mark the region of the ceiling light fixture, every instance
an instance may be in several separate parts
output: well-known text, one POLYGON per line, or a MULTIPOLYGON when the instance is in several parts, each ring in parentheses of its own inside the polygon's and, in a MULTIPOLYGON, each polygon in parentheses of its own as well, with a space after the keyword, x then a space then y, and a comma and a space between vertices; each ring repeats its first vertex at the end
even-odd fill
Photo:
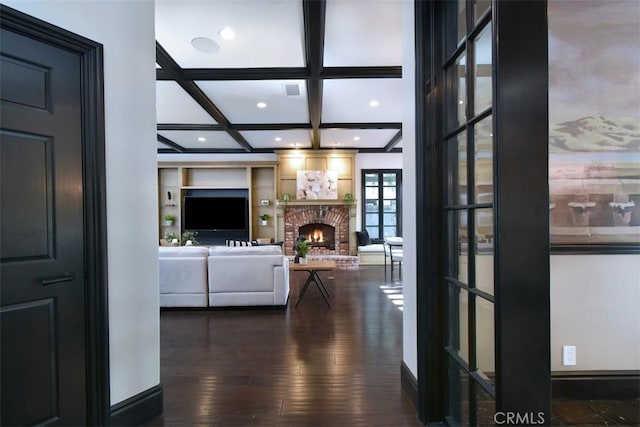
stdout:
POLYGON ((206 138, 204 137, 198 137, 198 141, 201 142, 205 142, 206 140, 206 138))
POLYGON ((209 38, 205 37, 197 37, 191 40, 191 44, 195 49, 203 53, 207 53, 211 54, 213 53, 217 53, 220 49, 219 45, 213 40, 209 38))
POLYGON ((282 138, 280 137, 276 137, 273 139, 277 142, 283 141, 282 140, 282 138))
POLYGON ((256 104, 258 108, 263 109, 267 107, 267 104, 264 102, 259 102, 256 104))
POLYGON ((354 137, 353 138, 354 141, 359 141, 360 139, 360 137, 358 136, 356 136, 354 137))
POLYGON ((220 29, 218 33, 225 40, 233 40, 236 38, 236 34, 232 28, 228 27, 223 27, 225 28, 220 29))
POLYGON ((372 100, 369 102, 369 106, 372 107, 377 107, 379 105, 379 101, 377 100, 372 100))

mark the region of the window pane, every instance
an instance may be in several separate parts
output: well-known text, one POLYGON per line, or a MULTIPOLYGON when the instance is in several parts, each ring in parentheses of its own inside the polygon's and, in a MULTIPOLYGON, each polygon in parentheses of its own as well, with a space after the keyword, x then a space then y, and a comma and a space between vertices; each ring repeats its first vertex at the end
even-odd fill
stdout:
POLYGON ((493 203, 493 145, 492 116, 488 116, 474 126, 474 173, 475 181, 474 196, 477 203, 493 203))
POLYGON ((490 383, 495 386, 495 357, 494 304, 480 297, 476 297, 476 354, 478 370, 481 375, 490 383))
POLYGON ((383 187, 383 198, 386 199, 396 199, 396 187, 383 187))
POLYGON ((448 410, 448 416, 452 417, 456 426, 466 426, 470 424, 469 421, 468 376, 463 369, 458 366, 456 361, 449 357, 448 377, 449 383, 448 410))
POLYGON ((394 226, 388 227, 390 226, 385 226, 384 229, 384 237, 397 237, 397 228, 394 226))
POLYGON ((377 213, 379 208, 379 204, 378 200, 367 200, 365 204, 365 208, 367 213, 377 213))
POLYGON ((447 95, 447 129, 452 130, 457 128, 466 121, 466 86, 465 82, 466 68, 466 55, 464 52, 456 61, 455 63, 446 70, 446 79, 448 92, 447 95))
POLYGON ((375 214, 366 214, 366 225, 369 226, 376 225, 376 227, 379 223, 379 217, 377 213, 375 214))
POLYGON ((397 225, 396 223, 397 219, 397 215, 395 214, 384 214, 383 217, 384 224, 382 225, 397 225))
POLYGON ((377 227, 371 227, 367 226, 366 229, 371 239, 378 239, 380 238, 379 233, 379 228, 377 227))
POLYGON ((491 6, 491 0, 474 0, 474 21, 477 22, 491 6))
POLYGON ((469 363, 469 353, 468 344, 469 340, 468 329, 468 291, 453 285, 449 285, 449 323, 448 327, 449 331, 449 339, 448 345, 455 350, 458 355, 466 362, 469 363))
POLYGON ((477 115, 492 105, 492 44, 491 23, 489 23, 479 35, 474 42, 475 50, 475 58, 474 71, 475 75, 474 98, 474 114, 477 115))
POLYGON ((451 263, 448 267, 448 275, 454 277, 459 281, 466 284, 468 283, 468 248, 467 225, 467 210, 460 211, 449 211, 447 228, 451 263))
POLYGON ((445 2, 447 6, 446 31, 446 55, 450 56, 460 44, 466 35, 467 30, 466 21, 466 13, 465 0, 458 0, 445 2))
POLYGON ((388 186, 396 186, 396 174, 394 173, 384 173, 383 176, 383 185, 388 186))
POLYGON ((378 175, 377 173, 373 174, 366 173, 365 176, 365 181, 364 185, 367 186, 371 186, 371 185, 375 186, 379 185, 378 180, 378 175))
POLYGON ((368 199, 378 199, 378 193, 379 195, 378 187, 366 187, 365 190, 365 198, 368 199))
POLYGON ((475 211, 476 233, 476 247, 475 268, 475 287, 490 294, 494 295, 494 252, 493 248, 494 240, 493 213, 493 209, 479 209, 475 211))
POLYGON ((384 200, 383 203, 383 208, 385 212, 396 212, 397 210, 397 204, 396 200, 384 200))
POLYGON ((449 203, 455 205, 467 205, 467 153, 466 132, 462 132, 455 137, 447 141, 448 149, 448 156, 447 163, 451 170, 450 176, 451 182, 451 187, 449 193, 449 203))
POLYGON ((486 426, 495 425, 494 416, 496 412, 495 400, 490 395, 485 392, 483 388, 476 383, 474 378, 474 391, 476 398, 476 403, 477 407, 476 414, 477 418, 473 424, 480 426, 486 426))

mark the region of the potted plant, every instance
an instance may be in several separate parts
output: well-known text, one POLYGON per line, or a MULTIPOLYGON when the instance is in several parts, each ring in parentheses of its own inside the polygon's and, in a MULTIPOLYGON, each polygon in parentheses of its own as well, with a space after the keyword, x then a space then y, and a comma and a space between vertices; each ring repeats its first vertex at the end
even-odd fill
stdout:
POLYGON ((258 217, 262 220, 261 223, 262 226, 267 226, 268 224, 268 222, 267 222, 270 217, 268 214, 263 214, 258 217))
POLYGON ((171 226, 173 225, 175 220, 175 216, 171 214, 167 214, 164 218, 165 224, 167 226, 171 226))
POLYGON ((196 237, 198 233, 194 231, 185 231, 182 235, 182 242, 183 240, 185 246, 194 246, 199 244, 199 243, 196 239, 196 237))
POLYGON ((308 240, 306 239, 304 240, 300 240, 296 242, 296 251, 298 258, 300 264, 304 265, 308 263, 308 261, 306 257, 308 253, 311 248, 310 243, 312 243, 308 240))
POLYGON ((179 243, 175 233, 171 232, 168 232, 164 234, 164 237, 165 241, 166 241, 173 246, 178 246, 179 243))

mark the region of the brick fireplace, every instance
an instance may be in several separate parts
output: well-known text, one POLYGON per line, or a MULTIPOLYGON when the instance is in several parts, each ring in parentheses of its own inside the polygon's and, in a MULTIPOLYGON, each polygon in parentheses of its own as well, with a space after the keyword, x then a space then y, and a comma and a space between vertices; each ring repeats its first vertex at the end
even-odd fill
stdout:
POLYGON ((350 243, 352 234, 351 205, 316 205, 310 204, 308 205, 283 206, 284 228, 284 244, 285 254, 294 255, 294 243, 297 237, 301 234, 312 242, 311 255, 350 255, 352 251, 350 243))

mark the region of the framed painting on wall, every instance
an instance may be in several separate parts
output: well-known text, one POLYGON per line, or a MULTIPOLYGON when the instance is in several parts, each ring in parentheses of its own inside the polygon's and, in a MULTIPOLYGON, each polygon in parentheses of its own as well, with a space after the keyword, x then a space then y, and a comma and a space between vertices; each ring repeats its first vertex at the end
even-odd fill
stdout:
POLYGON ((308 170, 299 170, 297 173, 297 180, 296 199, 300 200, 311 199, 329 200, 338 198, 338 174, 336 171, 308 170))
POLYGON ((595 0, 548 2, 549 32, 549 145, 550 237, 552 245, 565 245, 640 244, 640 105, 638 71, 640 67, 640 9, 636 2, 613 0, 606 2, 595 0), (610 30, 615 21, 615 31, 610 30))

